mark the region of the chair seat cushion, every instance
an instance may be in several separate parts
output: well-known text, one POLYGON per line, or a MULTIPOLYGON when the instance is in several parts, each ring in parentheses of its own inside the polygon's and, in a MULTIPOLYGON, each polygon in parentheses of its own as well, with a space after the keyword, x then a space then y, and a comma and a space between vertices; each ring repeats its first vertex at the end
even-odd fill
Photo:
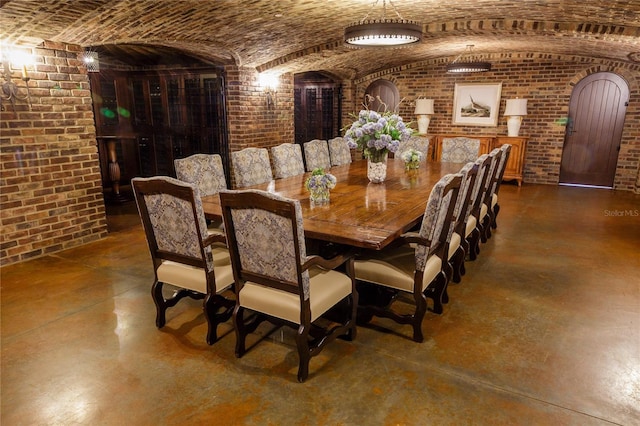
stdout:
MULTIPOLYGON (((488 205, 487 207, 486 203, 483 203, 481 207, 480 214, 479 218, 483 219, 487 216, 488 212, 488 205)), ((481 222, 482 224, 482 221, 481 222)))
POLYGON ((461 240, 461 236, 456 232, 455 231, 452 235, 448 253, 448 259, 451 259, 456 251, 460 246, 461 240))
MULTIPOLYGON (((300 325, 300 295, 246 281, 238 296, 240 305, 247 308, 300 325)), ((337 303, 352 293, 352 281, 346 274, 333 270, 326 270, 312 266, 309 270, 310 280, 310 295, 309 299, 312 323, 318 318, 337 303)))
POLYGON ((498 196, 495 192, 492 196, 491 204, 492 210, 498 202, 498 196))
MULTIPOLYGON (((171 261, 165 260, 158 268, 156 272, 159 281, 179 287, 207 294, 206 277, 204 269, 171 261)), ((228 250, 222 247, 216 247, 214 244, 212 251, 214 262, 214 271, 216 283, 216 293, 220 293, 231 285, 234 281, 228 250)))
POLYGON ((473 231, 476 227, 477 221, 475 217, 476 216, 471 215, 468 219, 466 224, 465 235, 465 239, 468 238, 473 231))
MULTIPOLYGON (((383 251, 374 253, 369 257, 356 260, 354 263, 356 279, 373 283, 413 293, 414 286, 415 260, 415 250, 405 247, 401 247, 390 251, 383 251)), ((442 262, 438 256, 432 255, 427 260, 423 277, 422 290, 424 290, 438 274, 441 270, 442 262)))

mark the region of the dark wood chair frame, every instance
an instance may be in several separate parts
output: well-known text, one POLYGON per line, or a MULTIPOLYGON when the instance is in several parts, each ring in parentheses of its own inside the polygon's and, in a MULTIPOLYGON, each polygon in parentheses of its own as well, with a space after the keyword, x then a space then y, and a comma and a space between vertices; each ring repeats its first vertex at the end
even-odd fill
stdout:
MULTIPOLYGON (((441 203, 451 192, 451 199, 444 220, 442 229, 435 239, 436 243, 420 236, 418 232, 408 232, 397 238, 386 250, 405 245, 423 245, 430 248, 426 258, 435 255, 441 258, 443 266, 438 274, 426 288, 422 291, 423 271, 415 270, 414 274, 413 301, 415 305, 415 312, 408 314, 401 314, 393 310, 391 306, 397 300, 399 295, 405 292, 374 284, 379 290, 377 296, 372 298, 370 302, 361 303, 360 307, 359 322, 364 323, 369 322, 373 316, 388 318, 400 324, 410 324, 413 329, 413 340, 419 343, 424 341, 424 336, 422 330, 422 323, 428 307, 427 298, 433 300, 433 313, 442 314, 448 279, 447 265, 448 249, 446 241, 461 183, 461 175, 457 174, 444 188, 441 203)), ((442 203, 437 211, 439 216, 442 203)))
MULTIPOLYGON (((493 193, 497 195, 499 191, 505 172, 507 164, 509 160, 512 145, 506 143, 501 149, 503 153, 503 157, 500 164, 500 168, 498 172, 498 175, 494 184, 494 189, 493 193)), ((497 202, 493 209, 489 209, 492 215, 491 218, 491 228, 496 230, 497 226, 497 217, 500 210, 500 206, 497 202)), ((487 205, 490 206, 491 204, 487 205)))
POLYGON ((235 351, 236 357, 241 358, 246 352, 246 336, 255 330, 262 322, 267 321, 278 326, 287 326, 296 330, 296 344, 299 357, 298 381, 302 382, 308 378, 310 359, 319 354, 326 345, 339 337, 350 341, 356 338, 356 320, 358 297, 354 275, 354 253, 350 252, 339 254, 329 260, 315 254, 308 257, 303 264, 297 263, 297 282, 288 282, 244 269, 238 253, 235 226, 231 213, 232 209, 262 209, 291 220, 296 259, 300 259, 299 232, 296 220, 295 205, 291 203, 261 196, 258 191, 248 191, 223 191, 220 195, 221 207, 226 228, 234 274, 236 295, 238 295, 247 281, 256 283, 298 295, 300 299, 301 313, 300 324, 273 317, 259 312, 245 319, 244 314, 245 308, 240 305, 238 298, 233 314, 233 322, 237 337, 235 351), (347 307, 339 311, 347 316, 339 325, 323 328, 311 322, 310 300, 305 300, 302 288, 302 273, 314 266, 329 270, 343 266, 352 283, 352 294, 345 299, 347 307))
MULTIPOLYGON (((480 217, 481 208, 490 179, 491 165, 493 158, 487 155, 483 162, 478 164, 479 166, 477 173, 476 182, 479 188, 475 198, 472 200, 471 211, 470 215, 474 216, 476 220, 476 226, 470 235, 466 240, 465 244, 465 249, 467 254, 472 261, 476 259, 480 252, 480 247, 481 235, 484 233, 482 221, 480 217)), ((460 267, 461 276, 465 274, 464 262, 460 267)))
POLYGON ((203 300, 203 309, 208 326, 206 341, 210 345, 217 341, 217 326, 221 323, 226 322, 231 316, 235 301, 226 298, 216 292, 215 275, 213 269, 208 273, 205 261, 205 248, 217 242, 226 244, 225 236, 219 234, 207 235, 206 229, 201 229, 197 214, 195 200, 196 195, 193 187, 175 185, 162 179, 137 181, 133 178, 132 185, 153 263, 155 277, 151 292, 156 308, 156 328, 162 328, 166 323, 166 310, 176 305, 181 299, 188 297, 198 300, 203 300), (199 236, 201 256, 197 258, 159 249, 144 197, 152 194, 166 194, 189 202, 192 206, 193 220, 199 236), (157 270, 164 260, 168 260, 204 269, 206 275, 207 289, 206 294, 182 288, 176 290, 171 297, 165 298, 163 294, 164 283, 158 280, 157 270))

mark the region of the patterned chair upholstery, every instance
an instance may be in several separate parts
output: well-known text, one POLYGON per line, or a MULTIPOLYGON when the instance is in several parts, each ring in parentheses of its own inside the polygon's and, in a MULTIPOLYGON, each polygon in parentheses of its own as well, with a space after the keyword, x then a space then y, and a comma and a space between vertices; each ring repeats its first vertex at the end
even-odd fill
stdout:
POLYGON ((429 148, 429 139, 425 137, 412 136, 404 141, 400 142, 394 158, 401 159, 401 154, 409 149, 413 149, 417 151, 422 152, 425 160, 427 159, 429 148))
POLYGON ((301 148, 299 144, 285 143, 271 148, 271 155, 274 166, 274 177, 277 179, 303 174, 305 171, 301 148))
POLYGON ((463 274, 464 262, 468 249, 468 245, 465 239, 467 222, 469 218, 470 211, 469 207, 472 199, 472 195, 475 184, 479 166, 473 162, 469 162, 459 172, 462 176, 462 182, 457 201, 454 210, 454 215, 448 240, 448 256, 449 264, 447 270, 449 280, 459 283, 463 274))
POLYGON ((353 273, 353 256, 339 255, 329 260, 318 256, 307 256, 304 236, 302 212, 299 201, 256 190, 224 191, 220 193, 222 211, 227 230, 231 259, 236 280, 236 307, 232 316, 236 333, 236 357, 242 357, 246 350, 245 345, 246 336, 265 320, 281 325, 287 325, 296 330, 296 344, 299 357, 298 379, 301 383, 307 378, 310 358, 318 354, 326 344, 341 335, 353 340, 356 335, 356 316, 358 300, 353 273), (338 325, 325 329, 316 320, 343 299, 347 302, 344 312, 346 318, 338 325), (246 309, 259 313, 254 319, 248 321, 243 317, 246 309), (334 269, 345 264, 346 274, 334 269), (313 326, 313 338, 310 333, 313 326))
MULTIPOLYGON (((475 184, 472 192, 470 204, 468 207, 469 214, 465 230, 465 239, 468 243, 468 248, 467 252, 470 260, 475 260, 480 251, 479 243, 481 240, 481 235, 484 233, 482 219, 482 215, 486 214, 482 208, 487 190, 490 180, 491 167, 494 159, 487 154, 482 154, 475 162, 478 166, 478 170, 475 184)), ((464 275, 464 266, 461 270, 462 275, 464 275)))
POLYGON ((481 235, 481 241, 486 242, 491 236, 491 230, 492 226, 495 221, 494 211, 495 203, 497 203, 497 196, 495 192, 499 185, 499 182, 502 178, 506 164, 506 157, 510 151, 505 151, 500 148, 495 148, 489 155, 492 159, 488 180, 481 208, 481 212, 480 216, 481 220, 483 233, 481 235))
POLYGON ((491 228, 496 229, 497 227, 497 216, 501 207, 498 203, 498 194, 504 175, 509 158, 511 153, 512 145, 508 144, 503 144, 500 148, 502 155, 498 166, 498 170, 496 180, 493 184, 494 186, 492 195, 490 212, 492 215, 491 228))
POLYGON ((446 162, 465 163, 474 161, 479 157, 480 141, 481 140, 462 137, 457 137, 453 138, 444 138, 442 141, 442 146, 441 161, 446 162))
POLYGON ((352 163, 351 151, 346 141, 341 137, 336 137, 328 140, 328 146, 330 157, 331 166, 337 166, 352 163))
POLYGON ((156 306, 156 327, 161 328, 166 324, 166 310, 186 296, 196 299, 203 299, 203 308, 208 325, 207 344, 213 344, 217 339, 217 325, 231 318, 234 301, 221 296, 233 283, 233 275, 228 251, 225 246, 214 245, 215 242, 224 243, 226 237, 218 234, 208 235, 204 214, 197 188, 193 185, 168 177, 161 177, 132 179, 132 186, 153 262, 155 276, 152 288, 152 296, 156 306), (172 296, 166 299, 163 293, 163 284, 169 284, 179 288, 172 296))
POLYGON ((273 177, 269 158, 269 154, 266 148, 258 148, 252 147, 231 153, 231 157, 233 166, 235 182, 235 187, 240 188, 255 185, 271 181, 273 177))
POLYGON ((443 261, 446 255, 446 240, 452 221, 454 208, 461 183, 461 174, 444 176, 434 187, 428 199, 419 232, 408 232, 399 237, 393 246, 377 251, 364 252, 354 263, 356 280, 377 285, 390 290, 388 300, 368 305, 361 303, 362 314, 362 322, 370 320, 372 316, 388 317, 401 324, 411 324, 413 328, 413 341, 423 342, 422 322, 427 309, 427 297, 433 299, 433 312, 442 313, 442 301, 446 294, 447 276, 443 261), (397 292, 405 292, 412 295, 416 310, 409 314, 401 314, 391 308, 397 292))
MULTIPOLYGON (((198 188, 200 196, 216 195, 220 190, 228 188, 221 156, 217 154, 195 154, 185 158, 173 160, 177 178, 182 181, 193 184, 198 188)), ((207 229, 211 233, 224 233, 223 225, 221 220, 217 221, 208 221, 209 228, 207 229)))
POLYGON ((198 189, 201 196, 207 196, 216 194, 221 190, 227 188, 227 184, 221 156, 217 154, 195 154, 185 158, 173 160, 177 178, 182 181, 194 184, 198 189))
POLYGON ((317 168, 321 168, 328 170, 331 166, 329 151, 327 141, 315 139, 315 140, 310 141, 303 144, 306 167, 306 171, 312 171, 317 168))

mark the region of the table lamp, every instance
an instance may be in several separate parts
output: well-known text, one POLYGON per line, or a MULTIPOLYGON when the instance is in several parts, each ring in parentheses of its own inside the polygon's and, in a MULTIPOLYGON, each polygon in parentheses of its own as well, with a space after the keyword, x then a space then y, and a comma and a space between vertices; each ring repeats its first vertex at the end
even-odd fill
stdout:
POLYGON ((430 121, 430 115, 434 114, 434 99, 417 99, 416 102, 415 115, 419 118, 417 119, 418 125, 418 134, 427 134, 428 128, 430 121))
POLYGON ((508 99, 506 102, 506 106, 504 114, 505 117, 508 117, 507 123, 508 129, 508 136, 518 136, 523 116, 527 115, 527 99, 517 99, 508 99))

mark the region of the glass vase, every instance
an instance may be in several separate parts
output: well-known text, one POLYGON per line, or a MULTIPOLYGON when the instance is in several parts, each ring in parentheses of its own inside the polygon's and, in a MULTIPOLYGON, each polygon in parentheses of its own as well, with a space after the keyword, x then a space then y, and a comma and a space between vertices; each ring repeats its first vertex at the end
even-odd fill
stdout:
POLYGON ((368 157, 368 162, 367 175, 370 182, 375 183, 381 183, 385 181, 387 172, 387 163, 388 153, 385 149, 384 151, 371 151, 368 157))

